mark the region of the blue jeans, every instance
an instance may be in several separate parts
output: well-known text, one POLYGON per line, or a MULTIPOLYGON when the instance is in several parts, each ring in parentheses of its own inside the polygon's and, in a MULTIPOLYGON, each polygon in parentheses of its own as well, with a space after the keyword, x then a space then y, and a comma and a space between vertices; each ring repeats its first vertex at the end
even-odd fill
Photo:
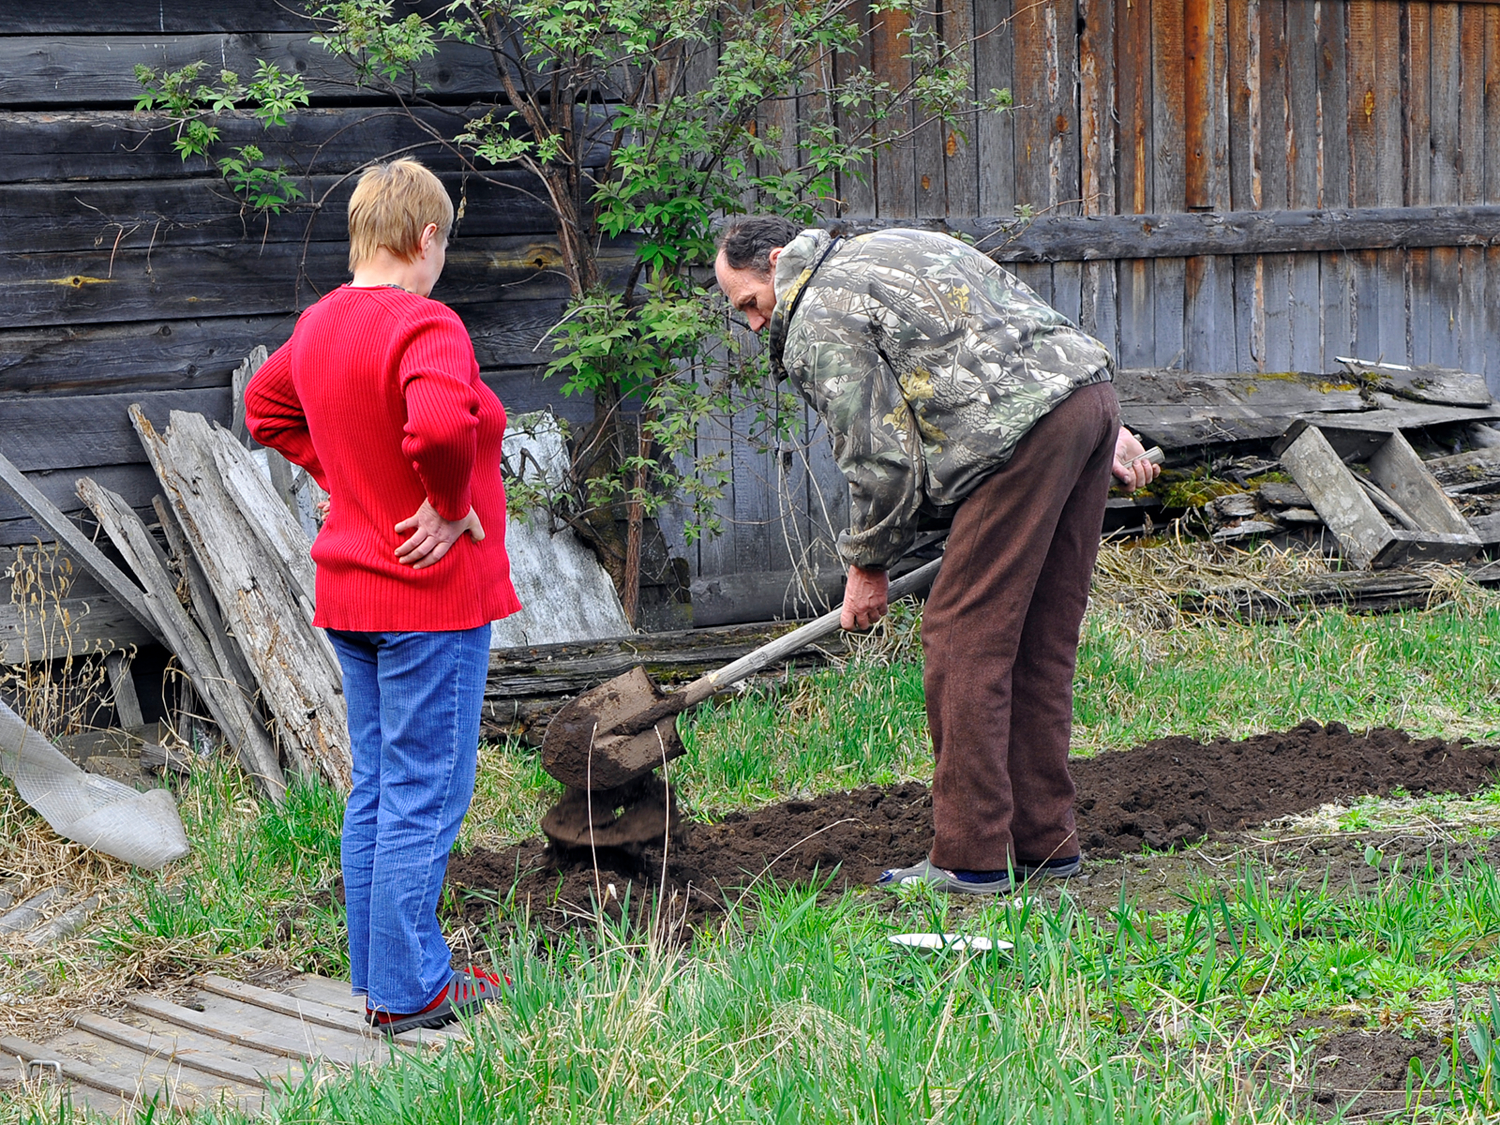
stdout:
POLYGON ((403 1014, 422 1010, 451 979, 450 951, 436 919, 436 908, 450 852, 472 797, 476 770, 479 721, 487 672, 490 629, 488 625, 462 631, 365 633, 328 630, 342 667, 353 760, 353 781, 343 824, 342 855, 353 993, 366 995, 370 1007, 403 1014))

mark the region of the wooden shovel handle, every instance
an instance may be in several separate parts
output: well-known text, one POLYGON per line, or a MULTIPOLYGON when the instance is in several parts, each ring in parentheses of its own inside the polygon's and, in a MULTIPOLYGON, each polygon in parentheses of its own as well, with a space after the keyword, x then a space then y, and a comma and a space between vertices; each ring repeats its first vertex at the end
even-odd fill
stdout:
MULTIPOLYGON (((733 662, 703 676, 619 724, 608 733, 632 735, 651 728, 664 719, 680 714, 721 690, 834 632, 839 628, 843 604, 827 613, 733 662)), ((890 602, 925 588, 935 578, 942 561, 939 557, 889 584, 887 597, 890 602)))

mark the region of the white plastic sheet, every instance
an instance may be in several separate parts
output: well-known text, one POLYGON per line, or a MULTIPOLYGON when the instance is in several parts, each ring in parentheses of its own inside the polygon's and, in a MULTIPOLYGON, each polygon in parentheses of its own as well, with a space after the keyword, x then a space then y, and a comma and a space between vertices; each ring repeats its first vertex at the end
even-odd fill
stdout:
POLYGON ((112 780, 85 772, 54 747, 46 737, 24 722, 14 711, 0 701, 0 771, 13 780, 21 796, 61 836, 151 871, 188 854, 190 849, 173 796, 165 788, 140 792, 112 780))

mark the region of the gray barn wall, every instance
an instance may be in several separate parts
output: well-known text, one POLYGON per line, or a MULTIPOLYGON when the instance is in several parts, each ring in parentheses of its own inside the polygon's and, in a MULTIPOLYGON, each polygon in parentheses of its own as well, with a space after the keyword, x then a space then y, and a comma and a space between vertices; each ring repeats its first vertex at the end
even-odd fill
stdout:
MULTIPOLYGON (((1395 0, 1150 0, 1144 3, 948 0, 937 27, 974 68, 976 89, 1012 88, 1016 110, 973 120, 965 135, 928 124, 840 189, 839 219, 945 225, 970 230, 1048 299, 1114 348, 1122 365, 1215 370, 1333 370, 1337 355, 1468 367, 1500 385, 1500 248, 1490 247, 1500 183, 1500 5, 1400 3, 1395 0), (1325 223, 1303 243, 1268 235, 1248 220, 1273 211, 1291 216, 1349 208, 1365 224, 1325 223), (1020 207, 1039 217, 1024 231, 1004 226, 1020 207), (1455 208, 1446 226, 1432 222, 1437 207, 1455 208)), ((309 43, 309 30, 277 2, 87 1, 60 13, 38 4, 0 16, 0 448, 67 510, 78 512, 72 481, 85 470, 144 507, 155 489, 122 407, 141 400, 159 420, 174 406, 229 417, 229 374, 251 345, 284 341, 299 310, 343 279, 342 177, 371 157, 429 140, 417 127, 342 81, 338 66, 309 43), (135 62, 176 67, 199 57, 249 73, 258 57, 302 70, 318 95, 314 108, 267 135, 251 120, 225 121, 226 140, 258 143, 310 175, 327 211, 248 219, 200 161, 182 164, 152 118, 132 113, 135 62)), ((485 377, 513 412, 549 404, 582 415, 537 377, 538 343, 566 295, 546 214, 521 193, 480 185, 433 148, 417 148, 465 197, 464 217, 436 296, 455 307, 473 332, 485 377)), ((800 547, 845 519, 845 491, 815 430, 802 450, 763 454, 733 431, 704 432, 698 453, 727 452, 735 474, 721 507, 725 535, 689 546, 669 517, 666 529, 695 576, 744 575, 763 585, 789 570, 800 547)), ((462 105, 497 85, 482 55, 450 49, 429 65, 434 93, 453 109, 429 111, 432 123, 451 132, 464 118, 462 105)), ((893 15, 868 21, 860 59, 896 83, 906 71, 893 15)), ((0 497, 0 543, 24 542, 38 529, 0 497)), ((795 109, 783 106, 767 123, 796 129, 795 109)))

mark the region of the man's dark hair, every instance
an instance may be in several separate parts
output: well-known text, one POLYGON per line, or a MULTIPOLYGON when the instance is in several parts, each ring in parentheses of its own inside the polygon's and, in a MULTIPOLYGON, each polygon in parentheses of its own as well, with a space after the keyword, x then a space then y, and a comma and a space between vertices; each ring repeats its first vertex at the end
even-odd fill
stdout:
POLYGON ((783 217, 774 215, 757 215, 733 218, 722 230, 717 241, 718 249, 723 252, 728 266, 737 270, 748 269, 761 276, 769 276, 771 272, 769 254, 771 250, 785 247, 801 233, 803 226, 783 217))

